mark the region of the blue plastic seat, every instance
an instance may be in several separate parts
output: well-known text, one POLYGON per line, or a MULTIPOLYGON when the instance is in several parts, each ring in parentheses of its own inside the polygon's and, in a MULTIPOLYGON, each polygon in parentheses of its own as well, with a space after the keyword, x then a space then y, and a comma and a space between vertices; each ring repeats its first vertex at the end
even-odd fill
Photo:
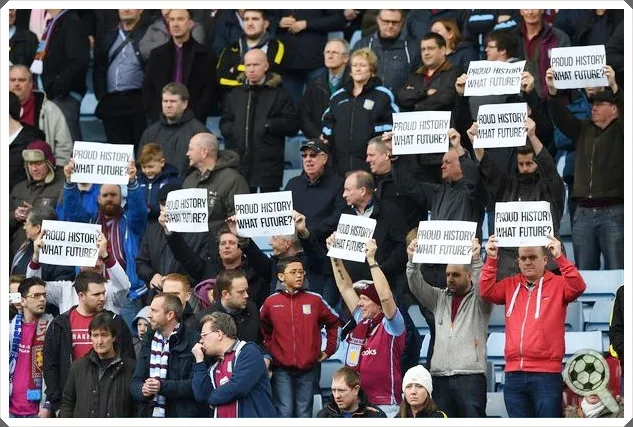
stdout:
POLYGON ((426 320, 422 314, 420 308, 418 304, 414 304, 408 307, 408 313, 416 327, 418 332, 421 336, 425 336, 430 334, 430 328, 426 320))
POLYGON ((584 330, 584 317, 582 303, 577 301, 568 304, 565 322, 565 330, 569 332, 573 331, 576 332, 580 332, 584 330))
POLYGON ((578 301, 586 301, 588 302, 602 300, 614 300, 618 287, 624 283, 624 269, 618 270, 580 270, 580 273, 584 280, 587 286, 586 290, 578 299, 578 301))
POLYGON ((421 349, 420 351, 419 364, 425 365, 427 361, 427 357, 431 338, 430 333, 429 335, 425 335, 423 339, 421 349))
POLYGON ((488 392, 487 395, 486 413, 487 417, 492 418, 508 418, 508 415, 504 400, 503 393, 501 392, 488 392))
POLYGON ((589 332, 565 332, 565 356, 563 362, 565 362, 574 354, 579 351, 588 349, 602 353, 603 351, 602 333, 599 331, 593 331, 589 332))
POLYGON ((498 305, 494 304, 492 308, 491 314, 488 327, 488 333, 492 333, 494 332, 501 333, 505 332, 505 305, 498 305))

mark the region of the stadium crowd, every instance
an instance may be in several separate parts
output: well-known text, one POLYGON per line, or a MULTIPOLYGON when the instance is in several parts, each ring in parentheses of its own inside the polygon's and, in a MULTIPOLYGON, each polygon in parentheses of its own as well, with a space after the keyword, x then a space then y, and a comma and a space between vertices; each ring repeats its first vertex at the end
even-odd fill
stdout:
MULTIPOLYGON (((438 10, 187 10, 121 10, 11 9, 9 16, 10 54, 9 153, 10 223, 10 386, 10 417, 486 417, 488 377, 486 344, 493 305, 505 306, 505 402, 509 417, 623 417, 622 409, 613 411, 595 395, 578 398, 572 408, 564 398, 565 314, 587 287, 580 270, 624 270, 624 49, 623 10, 438 10), (72 149, 82 138, 81 107, 85 94, 93 92, 107 143, 134 145, 135 160, 127 164, 127 186, 73 181, 79 167, 72 149), (295 234, 271 236, 268 247, 238 234, 234 195, 282 191, 292 192, 295 234), (471 264, 414 264, 418 223, 429 220, 476 221, 471 264), (495 202, 548 201, 554 226, 544 247, 499 247, 494 224, 495 202), (451 111, 447 153, 393 155, 393 113, 451 111), (95 266, 73 266, 39 263, 48 239, 44 220, 100 224, 95 266), (555 47, 604 45, 606 86, 557 90, 549 52, 555 47), (482 105, 528 103, 524 147, 475 149, 478 110, 482 105), (469 64, 476 61, 525 62, 517 95, 465 96, 469 64), (170 191, 202 188, 208 196, 208 233, 168 231, 166 202, 170 191), (375 219, 377 227, 365 248, 365 263, 327 257, 341 214, 375 219), (331 374, 331 397, 315 412, 314 396, 321 393, 323 363, 337 353, 344 363, 331 374), (429 350, 420 364, 422 341, 408 308, 417 305, 430 328, 429 350), (289 143, 292 152, 301 152, 301 172, 285 181, 289 143), (569 214, 572 246, 564 245, 560 222, 569 214), (217 128, 207 129, 207 117, 220 117, 217 128)), ((609 334, 612 351, 623 366, 623 290, 618 289, 609 334)))

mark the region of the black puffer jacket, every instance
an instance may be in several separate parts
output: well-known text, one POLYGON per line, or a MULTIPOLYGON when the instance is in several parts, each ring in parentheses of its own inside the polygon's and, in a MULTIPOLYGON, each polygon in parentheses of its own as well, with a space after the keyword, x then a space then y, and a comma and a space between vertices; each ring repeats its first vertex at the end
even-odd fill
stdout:
POLYGON ((70 370, 69 376, 63 391, 60 418, 104 418, 133 417, 133 402, 129 393, 129 384, 135 369, 136 361, 128 357, 121 358, 118 353, 106 368, 102 368, 98 357, 93 349, 87 355, 73 363, 70 370))
POLYGON ((343 177, 347 171, 360 169, 369 170, 365 161, 367 143, 371 138, 392 129, 392 113, 399 112, 392 92, 384 86, 379 78, 373 77, 367 82, 358 96, 353 95, 354 82, 350 80, 338 91, 333 94, 330 100, 329 105, 323 116, 323 133, 331 147, 330 152, 333 159, 335 170, 343 177))
POLYGON ((10 48, 9 59, 12 64, 21 64, 30 67, 32 63, 36 53, 38 45, 38 40, 36 35, 32 32, 25 28, 17 28, 15 34, 9 41, 10 48))
MULTIPOLYGON (((281 86, 281 77, 274 73, 267 75, 263 85, 252 85, 245 83, 231 91, 227 97, 220 123, 220 129, 226 141, 226 147, 237 152, 240 157, 240 170, 247 179, 251 187, 281 187, 284 164, 285 137, 295 135, 298 131, 298 122, 295 108, 290 93, 281 86)), ((244 81, 243 77, 239 80, 244 81)))

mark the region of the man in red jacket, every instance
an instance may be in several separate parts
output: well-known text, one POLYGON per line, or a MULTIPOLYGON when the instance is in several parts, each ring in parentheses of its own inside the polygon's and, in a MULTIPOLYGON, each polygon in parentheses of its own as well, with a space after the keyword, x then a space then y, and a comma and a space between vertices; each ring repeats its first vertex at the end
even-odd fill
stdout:
POLYGON ((266 349, 273 358, 273 375, 271 379, 272 391, 280 417, 312 418, 313 386, 316 373, 315 366, 332 355, 336 351, 340 333, 340 320, 336 313, 319 294, 304 290, 305 268, 300 258, 296 257, 281 258, 277 265, 277 274, 278 280, 277 291, 266 299, 260 311, 260 323, 266 349), (322 350, 321 327, 326 329, 327 339, 326 350, 322 350))
POLYGON ((544 247, 520 247, 518 254, 518 262, 521 273, 496 282, 498 252, 497 239, 493 234, 486 245, 487 258, 483 268, 480 284, 481 297, 490 302, 506 306, 505 375, 504 400, 510 418, 557 418, 562 416, 562 402, 563 382, 561 374, 563 357, 565 353, 564 328, 567 305, 579 297, 587 287, 578 270, 561 254, 561 242, 549 235, 550 243, 546 246, 561 272, 562 277, 545 270, 548 256, 544 247))

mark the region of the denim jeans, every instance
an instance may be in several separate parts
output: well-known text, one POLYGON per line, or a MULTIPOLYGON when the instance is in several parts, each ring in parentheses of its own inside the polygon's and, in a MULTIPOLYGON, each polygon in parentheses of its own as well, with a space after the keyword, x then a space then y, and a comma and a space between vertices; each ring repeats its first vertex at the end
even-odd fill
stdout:
POLYGON ((572 238, 575 259, 578 269, 595 270, 600 270, 600 254, 604 256, 606 270, 624 268, 624 205, 613 205, 600 208, 589 208, 577 206, 574 216, 572 238))
POLYGON ((503 391, 504 395, 504 401, 510 418, 558 418, 562 417, 562 404, 563 382, 561 374, 557 373, 513 372, 505 372, 505 383, 503 391))
POLYGON ((273 371, 271 382, 273 397, 276 404, 280 418, 312 418, 315 369, 305 370, 307 371, 292 370, 276 367, 273 371))
POLYGON ((433 376, 433 399, 440 409, 446 413, 449 418, 481 418, 486 417, 487 389, 486 378, 484 374, 473 374, 469 375, 433 376))

